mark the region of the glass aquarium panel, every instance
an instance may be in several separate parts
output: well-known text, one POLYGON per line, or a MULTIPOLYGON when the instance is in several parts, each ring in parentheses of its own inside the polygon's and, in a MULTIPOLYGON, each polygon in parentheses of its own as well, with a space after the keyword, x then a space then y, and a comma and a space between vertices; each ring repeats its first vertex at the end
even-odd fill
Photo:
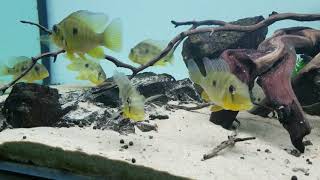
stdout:
MULTIPOLYGON (((0 40, 1 38, 0 47, 0 61, 1 65, 8 65, 8 60, 15 56, 24 56, 31 57, 40 54, 39 32, 38 28, 31 27, 28 25, 23 24, 18 21, 23 20, 27 20, 35 22, 38 22, 38 18, 37 1, 35 0, 22 0, 24 1, 16 0, 2 2, 0 9, 1 23, 1 27, 0 40)), ((2 76, 1 79, 2 83, 12 80, 12 76, 2 76)))
MULTIPOLYGON (((271 11, 284 12, 315 13, 319 11, 319 0, 310 0, 307 2, 299 0, 285 0, 255 1, 249 0, 241 1, 223 0, 225 1, 209 0, 186 1, 184 0, 163 0, 159 1, 141 0, 130 1, 122 0, 110 1, 112 0, 79 0, 75 1, 55 0, 47 0, 48 11, 49 27, 59 22, 68 15, 73 12, 79 10, 88 10, 94 12, 103 12, 109 16, 109 21, 115 18, 121 18, 123 25, 123 47, 121 52, 115 53, 107 49, 105 52, 110 55, 114 56, 126 63, 135 64, 129 61, 128 56, 131 48, 143 40, 148 39, 153 39, 168 42, 176 35, 187 27, 174 28, 170 21, 175 20, 179 21, 188 20, 222 19, 226 21, 232 21, 237 19, 259 15, 267 16, 271 11)), ((75 78, 77 73, 67 70, 66 67, 70 62, 60 55, 57 62, 52 65, 52 83, 78 83, 87 84, 88 82, 76 80, 75 78)), ((165 67, 153 67, 147 69, 151 71, 158 73, 168 73, 178 79, 186 78, 188 74, 187 70, 181 56, 182 43, 175 52, 175 56, 173 64, 165 67)), ((288 27, 297 25, 294 21, 281 21, 269 27, 269 35, 271 35, 275 29, 282 27, 288 27)), ((116 67, 110 62, 100 61, 108 77, 111 77, 116 67)), ((302 22, 298 24, 314 27, 319 27, 319 22, 302 22)), ((128 70, 120 69, 124 72, 131 73, 128 70)))

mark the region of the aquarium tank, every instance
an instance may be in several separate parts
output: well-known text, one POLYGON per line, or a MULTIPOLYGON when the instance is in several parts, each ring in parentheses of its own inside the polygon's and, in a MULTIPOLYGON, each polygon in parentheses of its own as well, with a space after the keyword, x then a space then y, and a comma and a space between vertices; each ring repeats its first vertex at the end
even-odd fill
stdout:
POLYGON ((3 2, 0 8, 2 17, 0 67, 0 179, 132 179, 136 180, 189 179, 250 179, 273 180, 320 179, 320 79, 320 0, 303 1, 297 0, 242 1, 192 0, 159 1, 139 0, 134 1, 88 0, 67 1, 63 0, 12 0, 3 2))

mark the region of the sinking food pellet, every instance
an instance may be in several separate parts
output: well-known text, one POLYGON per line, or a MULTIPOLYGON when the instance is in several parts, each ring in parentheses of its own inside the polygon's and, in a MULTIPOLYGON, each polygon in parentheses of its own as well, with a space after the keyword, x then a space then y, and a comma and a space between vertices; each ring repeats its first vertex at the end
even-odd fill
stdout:
POLYGON ((129 143, 130 146, 133 146, 133 142, 131 140, 129 143))

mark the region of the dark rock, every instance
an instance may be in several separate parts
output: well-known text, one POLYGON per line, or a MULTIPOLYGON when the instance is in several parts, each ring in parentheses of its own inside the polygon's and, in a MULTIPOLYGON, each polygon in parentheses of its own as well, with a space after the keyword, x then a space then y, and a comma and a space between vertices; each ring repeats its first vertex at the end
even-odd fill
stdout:
POLYGON ((124 145, 120 147, 123 149, 128 149, 128 145, 124 145))
MULTIPOLYGON (((171 75, 167 74, 157 74, 150 72, 145 72, 147 73, 143 73, 139 74, 132 79, 133 83, 137 88, 140 93, 147 98, 152 96, 161 95, 166 95, 166 92, 170 90, 172 86, 172 84, 176 83, 176 81, 171 75)), ((159 103, 164 104, 170 100, 167 96, 163 96, 154 100, 157 102, 161 102, 159 103)))
POLYGON ((296 177, 295 175, 291 177, 291 180, 298 180, 297 175, 296 177))
POLYGON ((166 91, 166 96, 171 100, 179 101, 183 102, 188 101, 193 101, 202 102, 202 100, 200 96, 193 85, 193 84, 190 79, 182 79, 184 80, 179 80, 175 83, 171 85, 171 88, 166 91))
POLYGON ((132 158, 131 162, 134 163, 136 162, 136 159, 134 158, 132 158))
POLYGON ((122 138, 120 141, 121 144, 124 144, 124 140, 122 138))
MULTIPOLYGON (((137 75, 132 79, 133 84, 137 87, 137 89, 142 95, 153 103, 160 105, 166 104, 169 100, 182 101, 196 101, 201 102, 201 98, 193 86, 193 83, 189 79, 177 80, 168 74, 156 74, 152 72, 145 72, 137 75), (153 99, 153 97, 157 97, 153 99)), ((92 95, 91 99, 96 102, 100 102, 109 107, 117 107, 121 104, 118 93, 118 88, 115 87, 107 90, 99 89, 100 93, 92 95)))
POLYGON ((36 84, 24 83, 21 82, 14 85, 10 94, 6 100, 3 107, 2 112, 5 117, 10 125, 14 128, 24 128, 44 126, 51 126, 61 119, 62 114, 63 116, 61 106, 59 102, 59 95, 57 90, 46 86, 36 84))
POLYGON ((92 97, 95 102, 99 102, 104 104, 105 105, 113 108, 118 107, 121 103, 121 102, 119 98, 119 91, 117 87, 113 87, 96 95, 92 95, 94 96, 92 97))
POLYGON ((272 152, 268 149, 265 149, 266 154, 267 153, 271 153, 272 152))
MULTIPOLYGON (((60 121, 56 124, 56 126, 61 127, 66 127, 63 125, 72 126, 77 126, 82 127, 89 126, 93 123, 96 122, 103 121, 107 118, 110 118, 114 112, 113 110, 105 107, 101 107, 96 105, 95 103, 89 102, 79 102, 75 101, 77 102, 70 102, 70 104, 76 104, 75 108, 74 108, 62 117, 60 121)), ((70 105, 66 104, 62 106, 65 107, 66 105, 70 107, 70 106, 73 107, 73 105, 70 105)))
MULTIPOLYGON (((204 65, 203 67, 202 59, 205 57, 211 58, 215 58, 219 57, 222 52, 227 49, 237 49, 241 48, 248 49, 256 49, 261 42, 265 39, 268 30, 266 26, 265 28, 252 32, 236 32, 226 31, 214 32, 210 37, 210 32, 198 34, 190 36, 184 41, 183 46, 182 54, 184 61, 190 59, 194 59, 198 65, 202 73, 205 74, 204 65)), ((257 16, 255 17, 251 17, 238 20, 230 23, 240 25, 253 25, 265 19, 261 16, 257 16)))

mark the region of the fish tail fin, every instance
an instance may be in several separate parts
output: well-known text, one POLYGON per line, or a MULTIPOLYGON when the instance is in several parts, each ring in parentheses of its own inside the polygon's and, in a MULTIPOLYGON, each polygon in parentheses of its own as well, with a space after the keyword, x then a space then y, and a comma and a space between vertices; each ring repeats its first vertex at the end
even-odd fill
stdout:
POLYGON ((103 33, 103 45, 108 48, 114 51, 118 52, 121 50, 122 46, 122 24, 120 19, 115 19, 109 24, 103 33))
POLYGON ((7 65, 2 65, 0 68, 0 76, 3 76, 10 75, 9 68, 7 65))
POLYGON ((186 61, 186 62, 189 73, 190 78, 194 83, 199 84, 200 84, 203 78, 203 76, 200 71, 197 65, 193 59, 189 59, 187 60, 186 61))

